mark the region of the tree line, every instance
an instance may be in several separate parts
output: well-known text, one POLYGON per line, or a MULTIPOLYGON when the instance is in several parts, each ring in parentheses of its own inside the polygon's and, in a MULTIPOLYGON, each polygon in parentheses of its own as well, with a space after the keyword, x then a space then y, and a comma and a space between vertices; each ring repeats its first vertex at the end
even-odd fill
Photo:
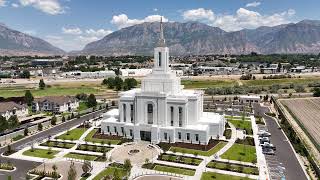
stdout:
POLYGON ((136 87, 138 84, 137 80, 133 78, 128 78, 123 81, 123 79, 118 76, 114 77, 116 78, 110 77, 108 78, 103 80, 102 85, 104 85, 108 86, 108 88, 112 89, 116 89, 117 91, 124 90, 129 90, 136 87))

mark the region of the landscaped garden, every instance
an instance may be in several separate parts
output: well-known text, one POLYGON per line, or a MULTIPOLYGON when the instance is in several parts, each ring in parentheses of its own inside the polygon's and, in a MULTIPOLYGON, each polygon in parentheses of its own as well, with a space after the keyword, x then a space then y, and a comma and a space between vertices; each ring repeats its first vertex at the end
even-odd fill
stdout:
POLYGON ((240 116, 232 116, 226 115, 225 117, 228 121, 231 120, 243 120, 244 117, 244 120, 250 121, 252 119, 250 117, 244 116, 246 117, 240 116))
POLYGON ((74 145, 75 147, 75 143, 64 142, 56 141, 47 141, 45 142, 40 144, 40 146, 44 146, 53 147, 60 148, 69 149, 73 147, 74 145))
POLYGON ((80 144, 82 145, 78 145, 77 150, 87 151, 100 152, 107 152, 111 150, 112 148, 113 147, 103 146, 92 145, 84 144, 80 144))
POLYGON ((190 176, 194 176, 195 172, 195 170, 193 169, 179 167, 164 165, 160 164, 148 163, 147 163, 142 166, 142 167, 147 169, 151 169, 153 170, 167 172, 176 174, 180 174, 190 176))
POLYGON ((8 162, 6 163, 0 163, 0 169, 5 170, 14 170, 14 167, 12 163, 8 162))
POLYGON ((126 170, 122 168, 112 167, 108 167, 108 168, 99 173, 98 175, 93 178, 93 180, 100 180, 107 176, 111 177, 115 177, 116 176, 120 178, 121 179, 127 175, 127 171, 126 170))
POLYGON ((259 169, 257 167, 247 166, 241 164, 237 164, 225 162, 212 161, 207 164, 208 169, 209 168, 211 168, 224 170, 237 172, 242 173, 257 175, 259 174, 259 169))
POLYGON ((23 152, 22 154, 26 156, 29 156, 42 158, 53 159, 58 152, 59 154, 59 151, 48 149, 36 149, 32 148, 28 150, 23 152))
POLYGON ((73 129, 69 131, 69 130, 65 133, 55 138, 55 139, 70 140, 79 140, 79 139, 82 135, 87 129, 88 128, 76 128, 74 129, 73 129))
POLYGON ((189 157, 176 155, 170 154, 161 154, 158 158, 158 160, 167 161, 172 162, 185 164, 192 165, 199 165, 202 161, 202 159, 198 158, 189 157))
POLYGON ((235 143, 223 154, 222 154, 221 158, 226 159, 234 160, 238 161, 242 161, 247 162, 256 163, 257 160, 255 146, 247 145, 243 144, 239 144, 235 143))
POLYGON ((115 136, 103 134, 102 135, 99 131, 99 129, 94 129, 85 137, 85 141, 90 142, 96 143, 111 144, 120 144, 124 141, 126 140, 126 139, 119 136, 115 136))
MULTIPOLYGON (((183 147, 171 146, 169 150, 170 151, 175 152, 179 152, 183 154, 195 154, 203 156, 210 156, 216 153, 217 152, 227 144, 227 142, 222 141, 218 141, 212 146, 211 147, 209 142, 209 145, 204 147, 205 148, 209 149, 207 150, 202 148, 200 149, 191 148, 183 147)), ((203 145, 197 145, 200 146, 205 146, 203 145)))
POLYGON ((85 160, 92 161, 105 161, 106 159, 106 158, 101 156, 95 155, 84 154, 78 153, 74 153, 72 152, 67 154, 63 157, 75 159, 85 160))
POLYGON ((239 129, 246 130, 246 134, 251 135, 253 134, 251 121, 241 120, 228 120, 228 122, 232 123, 235 127, 239 129))
POLYGON ((204 172, 201 177, 201 180, 251 180, 250 178, 244 177, 234 176, 223 174, 221 174, 213 172, 204 172))

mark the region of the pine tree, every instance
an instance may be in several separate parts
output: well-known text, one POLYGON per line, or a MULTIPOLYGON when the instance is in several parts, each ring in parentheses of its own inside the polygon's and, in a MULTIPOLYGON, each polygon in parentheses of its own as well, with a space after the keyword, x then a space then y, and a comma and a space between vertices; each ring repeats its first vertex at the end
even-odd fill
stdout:
POLYGON ((46 85, 45 84, 43 79, 40 79, 39 83, 39 87, 42 91, 44 89, 46 85))
POLYGON ((74 163, 75 162, 71 162, 68 173, 68 180, 76 180, 77 173, 76 170, 74 163))
POLYGON ((94 94, 90 94, 87 101, 87 106, 91 108, 91 107, 95 107, 97 104, 97 102, 94 94))
POLYGON ((8 129, 8 122, 5 117, 4 117, 0 115, 0 132, 2 132, 7 129, 8 129))
POLYGON ((30 90, 26 90, 25 95, 24 99, 25 97, 25 101, 29 107, 30 106, 31 106, 34 99, 34 98, 30 90))

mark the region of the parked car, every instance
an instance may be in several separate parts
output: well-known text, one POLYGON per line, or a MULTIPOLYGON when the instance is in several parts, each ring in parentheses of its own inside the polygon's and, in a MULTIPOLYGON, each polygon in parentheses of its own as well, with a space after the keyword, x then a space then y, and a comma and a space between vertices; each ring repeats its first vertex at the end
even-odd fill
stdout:
POLYGON ((262 144, 265 142, 266 142, 270 143, 270 139, 267 137, 260 137, 257 139, 261 142, 259 143, 262 144))
POLYGON ((262 150, 263 154, 270 155, 274 155, 275 154, 274 150, 270 149, 264 149, 262 150))
POLYGON ((259 131, 258 134, 259 137, 270 137, 271 135, 272 134, 266 131, 262 130, 263 131, 259 131))
POLYGON ((263 143, 259 145, 263 147, 261 148, 268 149, 276 150, 276 148, 273 144, 266 142, 263 143))

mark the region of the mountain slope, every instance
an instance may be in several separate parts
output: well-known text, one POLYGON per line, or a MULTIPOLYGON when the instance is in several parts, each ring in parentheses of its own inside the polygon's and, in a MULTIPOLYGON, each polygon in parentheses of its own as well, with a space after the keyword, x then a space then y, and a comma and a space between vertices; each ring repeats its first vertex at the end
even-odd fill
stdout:
MULTIPOLYGON (((245 29, 240 31, 230 32, 223 31, 222 29, 195 22, 180 23, 176 22, 169 22, 164 24, 164 34, 172 55, 205 54, 223 54, 227 53, 234 54, 245 54, 253 51, 266 54, 277 53, 319 53, 320 49, 320 21, 305 20, 295 24, 287 24, 271 27, 260 27, 256 29, 249 30, 245 29)), ((80 54, 112 55, 123 55, 146 54, 151 56, 159 35, 159 23, 145 23, 121 29, 106 36, 102 39, 88 44, 82 51, 78 52, 80 54)))
POLYGON ((58 55, 66 53, 62 50, 39 38, 38 38, 10 29, 4 25, 0 25, 0 55, 58 55))

